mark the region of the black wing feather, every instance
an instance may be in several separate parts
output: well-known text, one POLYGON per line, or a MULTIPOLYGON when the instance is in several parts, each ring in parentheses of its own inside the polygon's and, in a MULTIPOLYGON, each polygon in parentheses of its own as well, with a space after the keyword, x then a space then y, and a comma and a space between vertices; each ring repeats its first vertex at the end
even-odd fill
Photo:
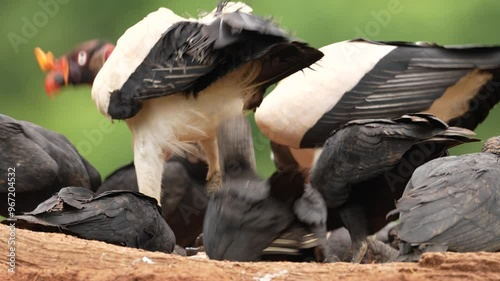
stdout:
POLYGON ((431 115, 425 114, 413 114, 390 120, 361 120, 349 122, 334 134, 325 144, 323 151, 315 165, 311 174, 311 183, 322 192, 329 207, 333 208, 342 204, 348 199, 350 192, 350 185, 362 182, 382 174, 390 170, 398 164, 402 158, 413 146, 424 142, 461 143, 463 139, 457 139, 455 135, 460 134, 465 137, 474 135, 474 133, 465 129, 451 128, 431 115), (452 132, 448 135, 449 128, 452 132))
POLYGON ((125 119, 134 116, 141 108, 140 101, 157 97, 180 93, 195 95, 226 74, 249 61, 262 58, 266 60, 261 75, 253 82, 263 87, 267 87, 288 75, 312 64, 323 56, 321 52, 302 43, 296 42, 291 42, 287 34, 271 21, 257 16, 239 12, 234 12, 221 15, 211 23, 207 25, 195 22, 179 22, 170 27, 152 49, 144 61, 129 78, 122 88, 112 93, 108 113, 115 119, 125 119))
MULTIPOLYGON (((378 62, 371 71, 365 74, 354 88, 344 94, 338 102, 330 111, 326 112, 306 134, 301 142, 301 147, 312 147, 323 144, 331 132, 350 120, 377 118, 394 118, 404 114, 424 111, 428 109, 436 99, 442 96, 445 91, 474 69, 489 71, 496 75, 500 66, 500 47, 453 47, 449 48, 434 44, 418 45, 414 43, 398 42, 376 42, 364 40, 353 40, 357 41, 366 41, 375 44, 398 46, 378 62)), ((481 116, 466 120, 475 116, 466 116, 465 120, 444 120, 451 125, 460 125, 469 129, 474 129, 486 116, 481 116)), ((498 96, 498 86, 490 82, 482 88, 478 96, 498 96)), ((493 100, 487 102, 486 114, 498 101, 498 97, 493 100)))
POLYGON ((35 228, 42 226, 52 226, 47 231, 53 231, 54 225, 68 233, 82 238, 102 241, 115 244, 155 251, 172 252, 175 245, 175 237, 172 231, 161 215, 156 200, 140 193, 129 191, 108 191, 95 196, 90 190, 78 187, 68 187, 63 189, 43 203, 34 211, 20 216, 14 217, 19 221, 26 221, 28 229, 33 223, 35 228))

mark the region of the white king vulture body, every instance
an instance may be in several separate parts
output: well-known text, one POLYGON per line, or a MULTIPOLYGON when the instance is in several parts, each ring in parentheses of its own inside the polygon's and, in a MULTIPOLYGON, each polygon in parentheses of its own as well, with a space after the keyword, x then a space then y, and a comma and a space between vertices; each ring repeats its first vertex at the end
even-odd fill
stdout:
POLYGON ((193 142, 199 142, 208 159, 209 167, 207 178, 210 182, 209 189, 219 185, 220 179, 216 129, 221 121, 232 116, 241 115, 244 109, 251 109, 258 105, 266 88, 281 79, 312 64, 322 57, 321 52, 303 43, 292 41, 286 33, 270 21, 250 14, 251 8, 242 3, 221 2, 212 13, 198 20, 185 19, 164 8, 155 11, 127 30, 118 41, 115 48, 95 79, 92 90, 92 97, 101 113, 112 119, 124 119, 133 135, 134 159, 140 191, 159 200, 164 158, 191 150, 193 142))
MULTIPOLYGON (((294 74, 282 80, 264 100, 257 110, 255 116, 256 122, 262 132, 274 142, 297 149, 302 148, 313 148, 322 146, 331 133, 350 120, 373 118, 393 118, 408 113, 424 112, 433 114, 450 125, 473 129, 486 118, 489 111, 500 99, 500 47, 462 46, 443 47, 434 44, 395 42, 377 42, 359 39, 336 43, 320 48, 325 56, 311 68, 294 74)), ((299 151, 302 157, 295 156, 303 168, 310 168, 312 164, 312 150, 299 151)))

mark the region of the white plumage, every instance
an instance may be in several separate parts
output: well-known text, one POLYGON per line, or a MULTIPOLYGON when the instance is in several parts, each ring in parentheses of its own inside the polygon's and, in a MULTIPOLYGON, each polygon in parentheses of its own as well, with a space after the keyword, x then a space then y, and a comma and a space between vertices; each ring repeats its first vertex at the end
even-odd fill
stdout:
POLYGON ((150 50, 156 43, 168 28, 177 22, 187 20, 172 12, 171 10, 165 8, 161 8, 156 11, 149 14, 143 19, 128 29, 118 40, 116 46, 104 65, 95 78, 92 89, 92 98, 101 114, 108 116, 108 110, 111 92, 116 89, 121 88, 138 66, 144 61, 150 50))
POLYGON ((276 87, 263 101, 256 111, 255 120, 261 131, 275 142, 294 148, 300 148, 300 144, 305 133, 328 111, 336 104, 345 93, 353 88, 365 74, 371 70, 379 60, 395 48, 394 46, 374 45, 370 43, 345 41, 325 46, 319 49, 325 56, 309 69, 293 74, 279 82, 276 87))
POLYGON ((170 157, 172 153, 176 154, 189 153, 196 153, 197 149, 191 146, 198 141, 209 160, 209 174, 206 178, 210 179, 219 171, 218 152, 216 141, 216 132, 218 124, 223 120, 243 113, 244 94, 234 94, 247 92, 243 87, 246 82, 241 80, 240 72, 247 69, 243 69, 232 73, 223 79, 216 82, 199 94, 197 98, 174 95, 148 100, 143 103, 143 107, 137 115, 125 121, 133 134, 134 148, 134 160, 140 188, 142 193, 160 199, 160 193, 157 187, 161 185, 161 176, 164 159, 170 157))
POLYGON ((92 90, 92 97, 101 113, 112 119, 124 119, 133 135, 134 159, 140 192, 159 200, 164 160, 173 154, 194 153, 198 151, 192 144, 198 143, 206 154, 209 166, 207 178, 210 192, 221 184, 216 133, 219 123, 228 118, 243 114, 244 109, 256 95, 262 95, 266 87, 280 79, 313 63, 322 56, 321 52, 302 43, 291 41, 284 31, 270 21, 251 15, 252 9, 243 3, 220 3, 215 10, 198 20, 181 18, 165 7, 155 11, 127 30, 119 40, 114 50, 95 79, 92 90))
POLYGON ((500 68, 500 46, 452 46, 446 47, 435 44, 403 42, 379 42, 357 39, 328 45, 319 49, 324 53, 324 57, 309 69, 298 72, 280 81, 276 87, 263 101, 255 113, 256 124, 271 141, 299 150, 291 150, 300 167, 307 171, 313 166, 313 150, 302 149, 321 147, 332 132, 351 120, 379 118, 394 118, 407 113, 426 112, 434 115, 452 125, 473 129, 486 117, 488 111, 500 100, 497 73, 500 68))

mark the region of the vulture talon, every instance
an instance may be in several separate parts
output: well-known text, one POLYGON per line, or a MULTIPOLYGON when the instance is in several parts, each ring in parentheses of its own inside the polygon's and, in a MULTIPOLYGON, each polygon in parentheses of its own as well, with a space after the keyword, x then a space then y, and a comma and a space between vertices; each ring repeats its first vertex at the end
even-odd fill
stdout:
POLYGON ((210 177, 212 178, 207 179, 207 193, 209 197, 213 195, 216 192, 221 189, 222 183, 221 173, 220 172, 216 172, 210 177))
POLYGON ((365 256, 366 253, 368 248, 368 243, 366 240, 362 240, 357 242, 353 241, 353 257, 351 262, 354 263, 361 263, 361 262, 365 256))

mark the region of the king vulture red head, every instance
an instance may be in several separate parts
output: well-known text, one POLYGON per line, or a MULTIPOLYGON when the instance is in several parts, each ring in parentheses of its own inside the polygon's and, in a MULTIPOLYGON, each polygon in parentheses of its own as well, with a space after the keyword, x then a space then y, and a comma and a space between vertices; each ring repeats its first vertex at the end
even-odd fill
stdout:
POLYGON ((114 48, 114 45, 102 40, 94 39, 82 43, 66 54, 55 60, 52 52, 45 53, 39 48, 35 48, 35 56, 42 71, 47 72, 45 82, 45 89, 49 97, 53 97, 59 91, 62 86, 86 84, 92 84, 97 74, 102 67, 114 48))
POLYGON ((198 142, 206 154, 209 165, 208 178, 215 189, 220 183, 216 130, 221 121, 230 117, 242 114, 244 109, 251 109, 258 105, 267 87, 285 77, 312 64, 322 57, 322 53, 304 43, 293 41, 287 33, 271 21, 251 14, 252 9, 243 3, 221 2, 213 12, 198 20, 182 18, 166 8, 160 8, 127 30, 120 38, 114 50, 95 79, 92 90, 92 97, 101 113, 112 119, 124 119, 133 134, 134 158, 140 191, 159 200, 164 159, 171 155, 191 150, 193 142, 198 142))
MULTIPOLYGON (((320 147, 334 130, 351 120, 373 118, 394 118, 407 113, 423 112, 433 114, 450 125, 473 129, 487 117, 489 110, 500 100, 500 46, 453 46, 445 47, 434 44, 393 42, 376 42, 359 39, 336 43, 320 48, 325 56, 314 65, 313 69, 306 69, 283 79, 265 99, 256 111, 255 120, 262 132, 274 142, 297 149, 320 147)), ((311 168, 313 150, 307 150, 300 156, 307 160, 299 164, 304 168, 311 168), (308 153, 310 157, 303 156, 308 153)))

